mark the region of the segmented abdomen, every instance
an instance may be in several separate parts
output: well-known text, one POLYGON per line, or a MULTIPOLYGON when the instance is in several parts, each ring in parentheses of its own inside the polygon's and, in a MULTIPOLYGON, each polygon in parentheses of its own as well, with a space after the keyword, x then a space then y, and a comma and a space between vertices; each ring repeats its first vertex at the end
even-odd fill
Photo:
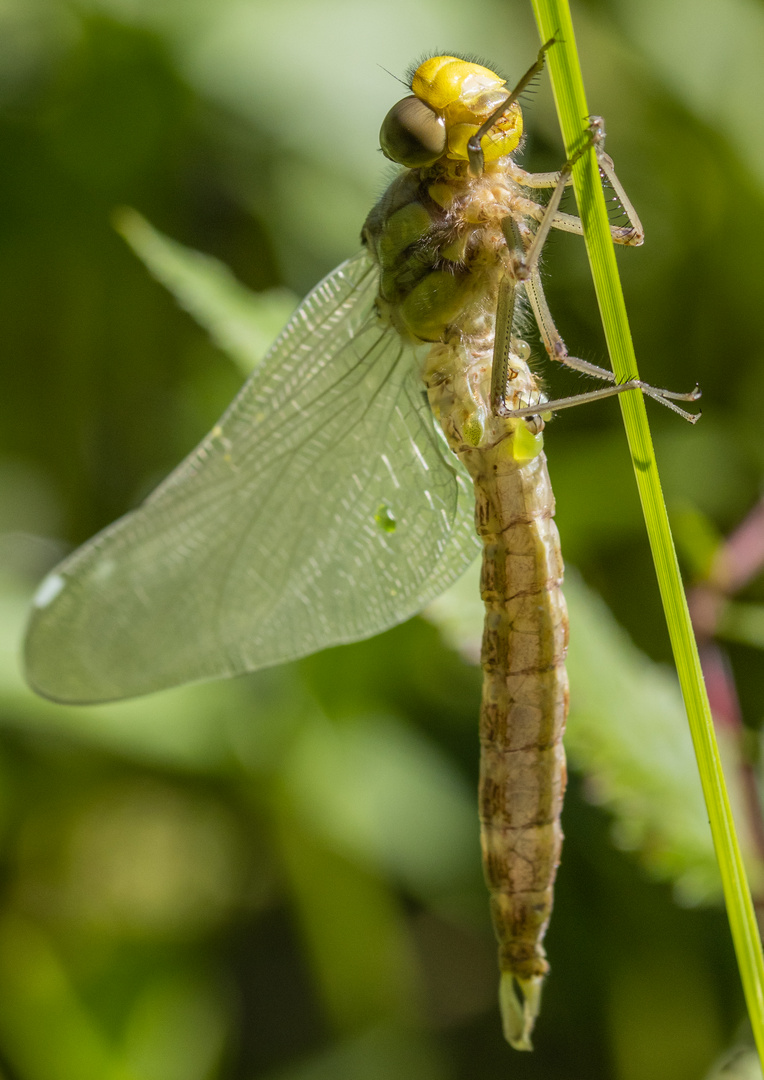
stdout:
POLYGON ((482 456, 479 451, 468 455, 476 493, 476 524, 484 544, 482 595, 486 608, 482 653, 484 672, 480 735, 481 746, 480 811, 484 867, 499 946, 500 968, 520 986, 521 999, 538 991, 548 967, 542 942, 552 909, 553 887, 563 836, 559 819, 567 776, 562 739, 568 707, 568 685, 564 662, 568 637, 567 611, 561 589, 563 566, 557 530, 553 520, 554 502, 543 452, 522 467, 491 452, 482 456))

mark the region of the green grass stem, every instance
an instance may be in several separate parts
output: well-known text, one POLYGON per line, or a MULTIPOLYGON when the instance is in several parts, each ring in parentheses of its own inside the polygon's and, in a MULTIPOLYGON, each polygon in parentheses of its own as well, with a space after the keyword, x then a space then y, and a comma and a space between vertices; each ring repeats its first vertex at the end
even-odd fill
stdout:
MULTIPOLYGON (((636 390, 619 395, 623 417, 678 674, 687 713, 722 881, 729 921, 748 1010, 760 1059, 764 1064, 764 964, 753 904, 732 817, 699 659, 661 487, 642 393, 636 390)), ((613 369, 619 382, 639 377, 596 159, 594 152, 583 154, 574 167, 573 180, 595 287, 613 369)), ((582 145, 589 115, 569 7, 567 0, 531 0, 542 42, 555 37, 556 43, 546 55, 566 151, 569 156, 582 145)))

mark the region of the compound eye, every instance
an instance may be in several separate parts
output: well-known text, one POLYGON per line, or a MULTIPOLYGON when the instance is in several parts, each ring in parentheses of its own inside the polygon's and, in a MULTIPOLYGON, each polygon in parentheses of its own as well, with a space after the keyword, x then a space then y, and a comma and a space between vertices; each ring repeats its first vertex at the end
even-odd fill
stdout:
POLYGON ((380 132, 380 146, 386 157, 409 168, 425 167, 434 163, 446 153, 446 134, 444 120, 418 98, 411 96, 403 99, 393 106, 383 121, 380 132))

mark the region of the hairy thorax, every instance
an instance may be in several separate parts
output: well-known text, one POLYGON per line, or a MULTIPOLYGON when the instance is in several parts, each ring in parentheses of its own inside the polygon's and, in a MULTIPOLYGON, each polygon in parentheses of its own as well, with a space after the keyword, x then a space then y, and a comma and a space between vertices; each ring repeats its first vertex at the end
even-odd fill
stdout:
POLYGON ((408 170, 395 179, 369 215, 361 237, 380 268, 380 291, 377 305, 381 320, 394 328, 405 340, 448 342, 459 336, 477 340, 492 333, 498 283, 507 257, 507 246, 501 230, 501 220, 511 215, 520 192, 500 160, 487 166, 481 178, 469 176, 467 162, 447 162, 431 168, 408 170))
MULTIPOLYGON (((434 410, 454 451, 462 457, 468 449, 500 444, 522 461, 541 451, 540 418, 534 424, 493 416, 490 404, 492 357, 498 290, 510 259, 501 221, 518 216, 517 203, 526 201, 512 177, 509 157, 487 164, 482 177, 470 176, 466 162, 441 162, 431 168, 406 170, 392 182, 367 219, 361 237, 380 271, 380 285, 376 305, 379 320, 409 342, 430 343, 421 372, 434 410)), ((510 358, 510 396, 524 404, 538 399, 538 386, 524 355, 510 358)))

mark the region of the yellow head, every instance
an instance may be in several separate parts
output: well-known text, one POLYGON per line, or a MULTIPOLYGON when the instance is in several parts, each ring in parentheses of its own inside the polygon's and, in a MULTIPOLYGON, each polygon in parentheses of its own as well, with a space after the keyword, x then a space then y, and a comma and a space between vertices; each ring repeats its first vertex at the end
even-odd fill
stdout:
MULTIPOLYGON (((409 168, 426 167, 443 158, 459 161, 468 161, 467 142, 508 96, 504 81, 486 67, 450 56, 437 56, 424 61, 415 71, 411 87, 414 94, 398 102, 385 117, 380 133, 380 144, 387 157, 409 168)), ((505 113, 495 122, 481 141, 484 161, 490 162, 511 153, 519 144, 523 132, 522 114, 518 104, 514 101, 505 113)))

